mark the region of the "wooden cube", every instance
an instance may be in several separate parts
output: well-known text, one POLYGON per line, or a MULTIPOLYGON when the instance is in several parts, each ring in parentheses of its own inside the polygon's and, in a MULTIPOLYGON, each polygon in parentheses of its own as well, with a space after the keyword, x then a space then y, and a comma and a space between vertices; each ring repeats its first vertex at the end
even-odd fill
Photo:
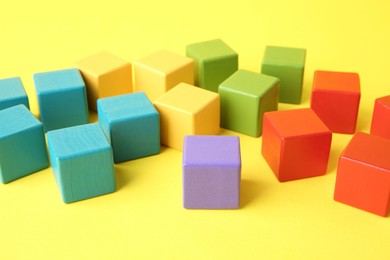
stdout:
POLYGON ((89 108, 95 111, 97 110, 97 99, 107 97, 123 94, 130 93, 133 91, 132 84, 132 67, 130 63, 108 52, 101 52, 78 61, 75 65, 80 70, 86 84, 89 108))
POLYGON ((313 111, 309 108, 301 109, 268 112, 264 114, 262 142, 262 146, 261 153, 280 182, 288 181, 317 176, 324 175, 327 169, 332 137, 332 133, 313 111))
POLYGON ((214 92, 218 92, 218 86, 238 69, 238 54, 227 45, 226 43, 219 39, 218 39, 208 41, 191 44, 186 47, 186 55, 194 59, 195 61, 195 85, 214 92))
POLYGON ((160 153, 160 133, 159 114, 147 97, 143 91, 137 93, 127 94, 99 99, 98 101, 98 116, 99 122, 104 132, 112 147, 114 156, 114 162, 117 163, 160 153))
POLYGON ((325 71, 315 71, 314 75, 311 102, 311 107, 332 132, 350 134, 355 132, 360 100, 360 86, 359 75, 355 73, 337 72, 325 71))
POLYGON ((40 112, 40 118, 44 126, 45 132, 52 130, 88 123, 88 114, 89 116, 87 101, 85 85, 79 70, 75 69, 64 69, 66 70, 61 70, 34 74, 34 79, 38 100, 40 112))
POLYGON ((390 206, 390 161, 388 157, 390 153, 390 139, 358 132, 353 137, 341 155, 339 159, 334 195, 334 199, 339 202, 385 217, 389 214, 390 206))
POLYGON ((245 134, 255 137, 260 136, 262 131, 263 113, 277 110, 279 97, 279 79, 274 77, 244 70, 239 70, 234 73, 219 86, 219 91, 221 102, 221 127, 245 134))
POLYGON ((68 203, 86 199, 113 192, 115 191, 115 184, 114 167, 112 149, 98 123, 94 123, 54 130, 47 133, 48 144, 51 164, 54 176, 64 202, 68 203))
POLYGON ((135 91, 144 91, 147 95, 149 99, 153 102, 160 96, 178 84, 184 82, 182 83, 194 84, 194 61, 187 57, 165 50, 161 50, 144 58, 138 60, 134 62, 134 77, 135 91))
POLYGON ((240 150, 240 139, 236 136, 186 136, 184 140, 183 157, 183 207, 190 209, 230 209, 239 208, 240 202, 241 159, 240 150))
POLYGON ((48 167, 49 165, 43 128, 42 123, 38 121, 25 105, 20 104, 0 111, 0 181, 3 183, 7 183, 48 167))
POLYGON ((183 150, 183 144, 184 136, 189 135, 215 135, 219 133, 220 129, 220 99, 218 94, 207 90, 184 83, 181 83, 157 99, 154 104, 160 114, 161 134, 161 143, 167 146, 179 150, 183 150))
POLYGON ((16 77, 12 78, 0 79, 0 110, 21 104, 25 105, 28 109, 29 107, 29 100, 21 80, 20 77, 16 77))
POLYGON ((280 80, 280 93, 279 102, 295 104, 300 104, 302 93, 304 72, 306 55, 306 50, 301 48, 295 48, 272 46, 266 46, 261 68, 261 73, 279 78, 280 80))
POLYGON ((370 133, 379 136, 390 139, 390 95, 386 96, 376 99, 372 118, 370 133))

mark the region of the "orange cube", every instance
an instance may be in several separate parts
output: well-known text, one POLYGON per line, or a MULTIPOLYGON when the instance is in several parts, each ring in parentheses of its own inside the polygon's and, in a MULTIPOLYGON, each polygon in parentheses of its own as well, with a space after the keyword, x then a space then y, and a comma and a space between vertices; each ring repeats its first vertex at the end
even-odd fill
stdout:
POLYGON ((194 63, 193 59, 168 51, 163 50, 134 62, 134 79, 135 91, 142 91, 146 93, 149 99, 153 102, 160 96, 175 86, 180 83, 194 84, 194 63))
POLYGON ((375 100, 375 104, 372 118, 371 127, 370 133, 379 136, 390 139, 390 95, 388 96, 382 97, 375 100))
POLYGON ((132 67, 130 63, 122 59, 107 52, 101 52, 85 58, 77 62, 76 61, 76 66, 80 71, 85 82, 87 91, 89 108, 92 110, 97 111, 97 99, 107 97, 124 94, 132 92, 132 67))
POLYGON ((311 102, 311 107, 332 132, 350 134, 355 132, 359 106, 360 98, 360 84, 359 75, 356 73, 336 72, 328 71, 315 71, 314 75, 311 102))
POLYGON ((353 137, 341 155, 339 160, 334 195, 334 199, 339 202, 370 212, 384 217, 389 214, 390 204, 390 161, 388 157, 390 153, 390 140, 376 136, 358 132, 353 137))
POLYGON ((277 178, 281 182, 323 175, 326 173, 331 145, 332 134, 329 130, 314 112, 309 108, 300 109, 280 111, 266 112, 263 119, 262 150, 262 154, 277 178))
POLYGON ((167 146, 179 150, 183 149, 184 136, 189 135, 215 135, 219 134, 220 128, 220 99, 218 94, 195 86, 184 83, 180 83, 175 87, 159 97, 154 103, 160 115, 161 143, 167 146))

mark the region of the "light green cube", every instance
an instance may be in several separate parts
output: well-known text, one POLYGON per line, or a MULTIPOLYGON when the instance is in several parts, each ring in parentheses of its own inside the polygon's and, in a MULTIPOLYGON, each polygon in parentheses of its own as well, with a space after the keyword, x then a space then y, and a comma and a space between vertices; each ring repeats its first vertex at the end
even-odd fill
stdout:
POLYGON ((258 73, 242 70, 238 70, 221 84, 219 87, 220 100, 221 104, 221 127, 251 136, 256 137, 260 136, 262 132, 263 113, 270 111, 274 111, 278 109, 279 91, 280 86, 278 78, 258 73))
POLYGON ((186 46, 186 55, 189 57, 194 59, 195 63, 195 85, 200 87, 218 93, 218 86, 238 69, 238 54, 234 51, 220 39, 207 41, 193 44, 186 46))
POLYGON ((264 55, 261 67, 261 73, 277 77, 280 79, 280 94, 279 101, 283 103, 300 104, 301 101, 304 71, 305 64, 306 50, 299 48, 292 48, 271 46, 267 46, 264 55))

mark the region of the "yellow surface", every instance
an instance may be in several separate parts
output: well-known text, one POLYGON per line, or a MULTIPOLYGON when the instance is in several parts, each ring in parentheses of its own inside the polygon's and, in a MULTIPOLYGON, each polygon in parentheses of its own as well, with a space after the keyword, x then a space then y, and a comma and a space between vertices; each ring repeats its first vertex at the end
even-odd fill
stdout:
POLYGON ((160 121, 161 143, 167 146, 175 149, 181 151, 183 147, 184 137, 186 135, 217 135, 220 131, 220 99, 218 94, 186 83, 180 83, 169 91, 156 99, 154 104, 160 115, 160 121))
POLYGON ((132 67, 129 62, 106 51, 102 51, 98 53, 82 59, 74 63, 81 72, 86 84, 88 97, 89 108, 95 111, 97 110, 97 99, 107 97, 123 94, 130 93, 133 91, 132 84, 132 67))
POLYGON ((190 84, 194 84, 194 60, 183 55, 179 55, 170 51, 161 50, 147 56, 134 62, 134 87, 135 91, 144 91, 147 95, 149 99, 153 102, 160 96, 178 84, 182 82, 190 84))
MULTIPOLYGON (((119 164, 115 167, 118 189, 116 193, 67 205, 63 204, 50 169, 45 170, 0 187, 0 259, 390 259, 390 220, 332 201, 338 157, 352 135, 334 134, 328 171, 325 176, 283 183, 278 182, 260 154, 261 139, 240 135, 242 152, 242 175, 241 206, 240 210, 186 210, 182 208, 181 193, 181 152, 164 147, 159 155, 119 164)), ((245 0, 236 2, 222 1, 115 1, 15 1, 2 2, 0 20, 1 43, 0 54, 0 78, 21 76, 29 94, 32 111, 38 115, 36 98, 32 78, 32 73, 71 67, 74 61, 103 50, 109 51, 126 60, 133 61, 161 49, 167 49, 184 55, 186 44, 220 37, 239 54, 240 68, 259 71, 265 45, 307 48, 307 55, 302 105, 280 104, 279 109, 286 109, 309 106, 312 78, 315 69, 358 72, 360 76, 362 97, 357 127, 358 131, 369 131, 375 97, 389 95, 389 75, 390 42, 388 30, 390 23, 390 2, 382 0, 362 1, 301 1, 278 0, 272 1, 245 0)), ((236 134, 224 130, 221 134, 236 134)))

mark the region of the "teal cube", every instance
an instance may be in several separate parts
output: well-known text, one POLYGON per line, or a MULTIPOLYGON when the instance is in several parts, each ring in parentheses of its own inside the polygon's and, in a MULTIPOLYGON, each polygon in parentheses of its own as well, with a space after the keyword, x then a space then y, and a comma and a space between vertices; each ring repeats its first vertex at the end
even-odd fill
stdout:
POLYGON ((218 93, 218 86, 238 69, 238 54, 220 39, 207 41, 193 44, 186 46, 186 55, 189 57, 194 59, 195 63, 195 85, 200 87, 218 93))
POLYGON ((127 94, 99 99, 97 102, 98 110, 98 120, 106 136, 113 148, 114 162, 117 163, 160 153, 160 131, 159 114, 144 92, 136 92, 138 93, 127 94))
POLYGON ((78 69, 66 69, 62 70, 39 73, 34 74, 34 79, 38 100, 40 112, 40 117, 46 132, 52 130, 88 123, 88 109, 85 84, 78 69))
POLYGON ((260 136, 262 132, 263 113, 270 111, 274 111, 278 109, 279 92, 280 82, 278 78, 262 74, 244 70, 239 70, 219 85, 220 100, 221 104, 221 127, 251 136, 256 137, 260 136))
POLYGON ((305 49, 297 48, 280 47, 272 46, 267 46, 264 55, 261 67, 261 73, 268 75, 274 76, 280 79, 280 93, 279 102, 283 103, 300 104, 301 100, 304 74, 306 51, 305 49))
POLYGON ((69 203, 94 197, 113 192, 116 190, 115 183, 114 167, 112 149, 98 123, 92 124, 87 124, 49 131, 47 137, 50 156, 50 160, 54 176, 64 202, 69 203))
POLYGON ((17 179, 25 176, 48 167, 49 165, 44 134, 43 126, 41 122, 35 118, 33 114, 28 110, 26 106, 20 104, 0 111, 0 181, 3 183, 8 183, 17 179))
POLYGON ((25 105, 29 110, 29 101, 23 85, 21 79, 18 77, 13 77, 15 78, 0 79, 0 110, 21 104, 25 105))

